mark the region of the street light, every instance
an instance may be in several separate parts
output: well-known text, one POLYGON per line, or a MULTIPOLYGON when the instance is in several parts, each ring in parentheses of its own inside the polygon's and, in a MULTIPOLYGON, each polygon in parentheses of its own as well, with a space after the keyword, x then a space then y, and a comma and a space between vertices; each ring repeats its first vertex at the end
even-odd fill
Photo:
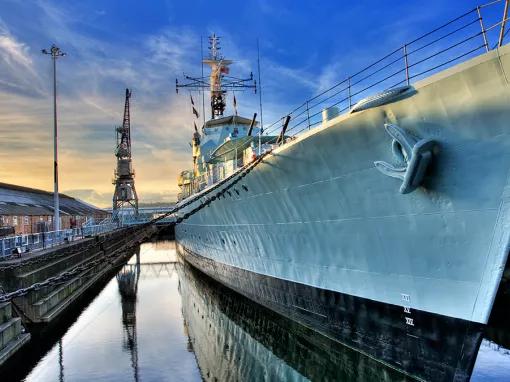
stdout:
POLYGON ((58 144, 57 146, 58 138, 57 119, 56 78, 56 62, 57 58, 65 56, 66 54, 60 50, 57 46, 53 44, 49 51, 45 49, 42 49, 42 53, 47 55, 51 55, 53 63, 53 81, 54 115, 54 231, 59 231, 60 227, 59 205, 58 182, 58 144))

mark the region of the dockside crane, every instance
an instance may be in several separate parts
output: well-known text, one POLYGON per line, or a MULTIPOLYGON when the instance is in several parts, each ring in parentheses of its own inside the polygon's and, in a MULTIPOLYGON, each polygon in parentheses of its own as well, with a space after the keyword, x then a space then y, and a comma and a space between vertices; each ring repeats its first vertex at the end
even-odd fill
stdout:
POLYGON ((119 213, 124 209, 129 210, 122 213, 138 215, 138 197, 136 192, 134 179, 135 173, 132 166, 131 139, 130 128, 130 103, 131 91, 126 88, 124 113, 122 126, 116 127, 116 146, 115 155, 117 159, 117 166, 114 173, 114 178, 112 183, 116 186, 113 197, 113 202, 112 219, 119 220, 119 213))

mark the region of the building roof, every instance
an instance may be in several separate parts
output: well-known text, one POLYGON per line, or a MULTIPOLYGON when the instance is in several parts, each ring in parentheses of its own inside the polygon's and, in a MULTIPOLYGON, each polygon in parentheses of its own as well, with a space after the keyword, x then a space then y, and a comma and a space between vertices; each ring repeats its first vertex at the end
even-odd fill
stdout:
MULTIPOLYGON (((0 215, 53 215, 53 193, 47 191, 21 186, 3 183, 0 182, 0 215)), ((88 216, 96 214, 103 214, 108 212, 64 194, 59 193, 59 205, 61 214, 77 216, 78 215, 88 216)))
POLYGON ((53 215, 53 209, 46 208, 42 206, 23 204, 23 205, 12 202, 6 202, 0 201, 0 215, 17 215, 17 216, 21 215, 38 216, 53 215))

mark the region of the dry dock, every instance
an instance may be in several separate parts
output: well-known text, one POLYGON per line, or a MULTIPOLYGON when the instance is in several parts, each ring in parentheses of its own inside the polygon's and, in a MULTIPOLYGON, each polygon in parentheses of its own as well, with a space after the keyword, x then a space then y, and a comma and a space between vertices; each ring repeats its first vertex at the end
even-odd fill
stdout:
POLYGON ((101 279, 126 261, 132 254, 132 248, 147 240, 160 230, 164 230, 165 226, 143 225, 122 228, 109 232, 19 257, 12 257, 0 263, 0 284, 3 288, 0 304, 0 365, 30 340, 30 328, 54 322, 79 299, 81 295, 101 279))

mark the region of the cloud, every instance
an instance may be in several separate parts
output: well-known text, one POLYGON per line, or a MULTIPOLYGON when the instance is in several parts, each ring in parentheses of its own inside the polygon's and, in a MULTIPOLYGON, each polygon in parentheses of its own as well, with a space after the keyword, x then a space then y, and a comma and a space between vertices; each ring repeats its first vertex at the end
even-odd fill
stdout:
POLYGON ((267 0, 257 0, 257 4, 260 10, 264 15, 264 17, 283 18, 287 18, 292 17, 292 12, 281 4, 276 4, 275 2, 267 0))
POLYGON ((197 54, 197 50, 199 38, 194 33, 189 30, 176 30, 172 28, 167 28, 158 34, 149 36, 145 42, 145 44, 149 52, 149 58, 151 63, 163 66, 171 73, 176 73, 190 67, 188 65, 197 54))
POLYGON ((24 44, 16 41, 13 37, 8 35, 5 32, 0 35, 0 50, 2 51, 2 55, 7 63, 12 67, 16 65, 20 65, 29 70, 33 72, 32 61, 28 54, 28 47, 24 44))
POLYGON ((33 97, 37 97, 44 94, 39 76, 36 74, 30 48, 26 43, 22 42, 10 32, 5 23, 0 18, 0 90, 8 91, 9 93, 22 94, 33 97))
MULTIPOLYGON (((111 28, 104 30, 93 20, 108 17, 109 11, 93 12, 90 21, 70 4, 57 7, 53 2, 39 0, 29 4, 13 2, 5 20, 0 20, 0 130, 0 176, 2 181, 52 190, 52 148, 53 126, 51 61, 40 53, 41 41, 54 42, 69 55, 58 61, 59 148, 60 188, 88 202, 102 206, 109 206, 113 192, 112 177, 115 166, 114 148, 115 144, 114 129, 121 124, 124 104, 124 88, 132 89, 131 112, 133 166, 136 172, 135 184, 142 202, 173 201, 178 191, 176 180, 181 170, 191 167, 189 147, 193 119, 189 111, 189 97, 185 94, 175 95, 173 80, 183 74, 200 74, 200 36, 189 27, 168 25, 146 33, 112 34, 111 28), (13 33, 6 26, 24 25, 13 33)), ((298 95, 300 100, 319 88, 308 66, 289 67, 265 57, 263 63, 264 120, 268 123, 277 119, 293 106, 298 95)), ((224 36, 224 52, 236 61, 232 71, 243 76, 256 71, 256 46, 240 45, 239 37, 218 27, 219 33, 224 36)), ((248 116, 258 109, 258 96, 247 93, 237 98, 240 112, 248 116)), ((201 112, 210 115, 207 101, 206 110, 201 112)))
POLYGON ((64 190, 62 193, 88 202, 94 205, 104 207, 108 207, 112 202, 112 194, 108 193, 100 193, 93 189, 72 189, 68 190, 64 190))
POLYGON ((344 66, 340 61, 336 61, 331 64, 325 66, 322 70, 318 78, 316 91, 317 93, 322 92, 330 88, 346 78, 348 74, 344 71, 344 66))
MULTIPOLYGON (((77 21, 72 14, 47 2, 36 2, 39 8, 34 23, 45 26, 46 39, 55 41, 69 54, 58 63, 59 116, 61 189, 68 189, 87 201, 104 205, 110 204, 113 191, 111 180, 115 165, 114 148, 114 128, 122 122, 125 86, 133 88, 132 109, 132 126, 134 166, 138 173, 137 186, 140 196, 153 199, 159 196, 166 199, 177 194, 175 180, 180 166, 187 167, 189 159, 185 154, 189 132, 185 127, 188 123, 182 112, 182 98, 170 97, 168 75, 191 65, 193 37, 182 31, 166 29, 155 35, 139 36, 137 46, 133 48, 132 41, 120 40, 114 43, 92 38, 77 31, 73 24, 77 21), (107 53, 115 49, 115 55, 107 53), (177 155, 184 157, 178 160, 177 155)), ((36 62, 28 43, 14 37, 2 22, 0 48, 7 58, 0 62, 0 73, 8 71, 11 75, 0 82, 0 155, 2 161, 0 175, 4 181, 50 189, 52 181, 52 126, 51 91, 43 99, 33 100, 20 90, 31 85, 23 80, 27 71, 35 75, 34 66, 48 66, 39 56, 36 62), (20 162, 19 152, 24 153, 20 162)), ((51 76, 41 76, 48 91, 51 76)))

